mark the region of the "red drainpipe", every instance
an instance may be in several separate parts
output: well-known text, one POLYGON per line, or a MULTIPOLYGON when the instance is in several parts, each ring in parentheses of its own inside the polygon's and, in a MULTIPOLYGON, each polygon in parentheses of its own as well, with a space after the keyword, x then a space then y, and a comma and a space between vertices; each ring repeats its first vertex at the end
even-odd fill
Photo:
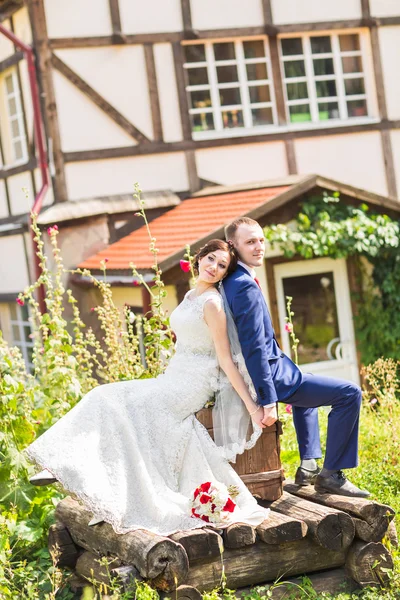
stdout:
MULTIPOLYGON (((44 138, 44 129, 40 106, 34 54, 32 47, 19 40, 12 32, 8 30, 0 23, 0 32, 6 37, 23 52, 27 62, 34 120, 34 127, 35 141, 38 157, 39 166, 41 174, 42 184, 40 189, 35 198, 31 213, 39 214, 41 210, 43 202, 50 185, 47 156, 44 138)), ((34 251, 35 269, 36 280, 40 277, 41 273, 40 261, 37 255, 37 247, 34 241, 34 234, 31 229, 32 242, 34 251)), ((38 293, 38 298, 40 309, 42 313, 46 312, 45 295, 43 286, 40 286, 38 293)))

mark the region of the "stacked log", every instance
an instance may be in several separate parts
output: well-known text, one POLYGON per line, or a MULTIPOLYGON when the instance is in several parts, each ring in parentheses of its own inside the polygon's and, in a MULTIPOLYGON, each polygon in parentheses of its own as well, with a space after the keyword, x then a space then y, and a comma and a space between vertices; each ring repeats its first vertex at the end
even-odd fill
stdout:
POLYGON ((228 588, 236 589, 285 577, 314 573, 322 570, 344 568, 351 579, 359 586, 386 584, 388 579, 387 570, 394 567, 390 553, 380 541, 385 534, 394 539, 395 531, 388 531, 394 512, 390 507, 370 501, 316 493, 312 487, 302 488, 287 484, 281 497, 273 502, 259 502, 272 508, 269 517, 256 528, 244 523, 233 524, 223 530, 218 530, 211 527, 175 533, 167 538, 140 529, 123 535, 116 534, 110 525, 103 523, 89 527, 91 513, 69 497, 61 501, 56 510, 57 522, 49 533, 49 545, 54 548, 57 538, 61 543, 59 560, 61 564, 75 565, 79 576, 108 585, 115 578, 126 588, 132 589, 141 578, 148 580, 161 591, 173 592, 182 600, 200 600, 200 593, 218 588, 224 574, 228 588), (374 537, 366 540, 360 537, 374 537))
POLYGON ((316 492, 313 486, 308 486, 302 487, 291 484, 285 484, 285 491, 300 498, 308 500, 317 504, 338 509, 351 516, 355 527, 355 536, 366 542, 379 542, 384 537, 395 514, 394 510, 389 506, 361 498, 349 498, 342 496, 331 494, 320 494, 316 492))

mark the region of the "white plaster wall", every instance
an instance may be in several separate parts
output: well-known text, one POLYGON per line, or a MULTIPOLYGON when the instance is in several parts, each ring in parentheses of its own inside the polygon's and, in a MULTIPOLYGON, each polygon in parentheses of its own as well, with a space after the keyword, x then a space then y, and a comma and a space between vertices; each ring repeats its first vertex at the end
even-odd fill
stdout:
POLYGON ((183 30, 181 7, 180 0, 148 0, 144 2, 141 0, 119 0, 122 31, 127 34, 148 33, 179 31, 183 30))
POLYGON ((68 196, 71 201, 96 196, 104 196, 111 194, 133 193, 134 183, 138 182, 143 191, 171 190, 176 191, 185 191, 189 189, 185 157, 183 153, 171 153, 156 155, 80 162, 66 164, 66 171, 68 196))
POLYGON ((380 134, 374 132, 321 137, 294 141, 299 174, 307 174, 314 173, 344 182, 366 190, 380 194, 387 195, 387 188, 380 134))
POLYGON ((396 16, 400 15, 400 4, 399 0, 370 0, 370 5, 371 15, 379 17, 396 16))
MULTIPOLYGON (((12 43, 2 34, 0 36, 0 61, 15 53, 14 52, 14 48, 12 43)), ((1 23, 7 29, 11 31, 10 20, 7 20, 1 23)))
POLYGON ((110 35, 112 34, 112 29, 109 6, 108 0, 44 0, 48 35, 50 38, 110 35))
POLYGON ((361 4, 360 0, 336 0, 333 2, 330 0, 272 0, 272 6, 273 20, 275 24, 282 24, 312 22, 334 21, 344 19, 356 19, 361 18, 361 4))
POLYGON ((392 145, 394 163, 396 178, 397 188, 399 197, 400 199, 400 130, 395 130, 390 132, 392 145))
POLYGON ((93 88, 147 136, 153 139, 153 131, 146 70, 145 66, 144 51, 141 45, 120 46, 78 49, 72 49, 56 51, 60 58, 77 73, 93 88))
POLYGON ((24 250, 23 239, 22 235, 15 236, 10 236, 0 237, 0 256, 9 258, 6 260, 0 260, 0 293, 20 293, 29 283, 27 268, 24 250))
POLYGON ((165 43, 154 45, 154 54, 161 113, 164 141, 169 142, 179 141, 183 139, 176 79, 173 59, 172 48, 170 44, 165 43))
POLYGON ((15 13, 14 13, 13 17, 14 31, 16 36, 26 44, 31 44, 32 40, 32 34, 28 12, 27 8, 23 7, 15 13))
POLYGON ((0 180, 0 218, 6 217, 8 216, 8 212, 7 201, 5 184, 4 180, 0 180))
POLYGON ((193 28, 203 30, 223 28, 245 27, 252 26, 260 26, 264 23, 263 19, 262 4, 261 0, 191 0, 191 11, 193 28))
POLYGON ((54 81, 62 146, 64 152, 91 149, 97 149, 111 147, 119 147, 137 145, 137 142, 90 100, 62 75, 58 71, 54 71, 54 81))
POLYGON ((388 115, 388 119, 396 119, 400 118, 400 78, 398 75, 398 69, 400 61, 400 26, 387 26, 378 28, 383 71, 384 83, 388 115))
POLYGON ((34 202, 34 196, 31 176, 29 172, 27 171, 9 178, 8 179, 8 183, 10 199, 11 209, 13 215, 23 214, 29 212, 34 202), (25 187, 28 191, 28 196, 27 198, 24 189, 25 187))
POLYGON ((196 159, 199 177, 224 185, 237 184, 274 178, 283 177, 288 174, 285 148, 283 142, 273 142, 200 150, 196 151, 196 159))

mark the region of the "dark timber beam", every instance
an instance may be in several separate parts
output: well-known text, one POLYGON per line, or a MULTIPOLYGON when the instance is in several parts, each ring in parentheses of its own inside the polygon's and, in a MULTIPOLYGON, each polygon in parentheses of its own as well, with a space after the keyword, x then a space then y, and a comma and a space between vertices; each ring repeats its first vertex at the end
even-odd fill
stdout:
POLYGON ((147 143, 151 141, 144 134, 97 92, 85 81, 59 58, 53 54, 52 59, 53 66, 105 113, 112 120, 122 128, 127 133, 138 142, 147 143))
POLYGON ((37 167, 37 163, 36 158, 31 157, 28 162, 18 165, 14 167, 6 168, 0 168, 0 180, 4 180, 15 175, 28 171, 33 171, 37 167))
POLYGON ((177 42, 172 45, 175 72, 178 94, 178 99, 180 111, 182 129, 184 140, 191 140, 191 125, 190 121, 188 100, 187 96, 185 74, 183 65, 185 61, 182 45, 178 42, 177 42))
POLYGON ((193 28, 192 25, 192 20, 191 11, 190 0, 181 0, 181 10, 182 16, 183 28, 185 32, 191 32, 193 28))
MULTIPOLYGON (((385 26, 400 25, 400 16, 379 18, 365 17, 359 19, 301 23, 274 25, 270 21, 263 26, 202 30, 191 30, 172 32, 161 32, 145 34, 124 35, 124 43, 131 45, 149 43, 178 42, 188 39, 211 39, 220 37, 261 36, 267 34, 303 33, 316 31, 359 28, 374 25, 383 27, 385 26)), ((53 49, 76 48, 106 46, 118 43, 112 36, 90 36, 88 37, 70 37, 51 39, 50 44, 53 49)), ((264 17, 272 16, 268 3, 264 1, 264 17)), ((184 19, 189 24, 188 17, 184 19)))
POLYGON ((121 44, 125 43, 125 37, 122 33, 122 29, 120 13, 119 4, 119 0, 109 0, 109 5, 110 15, 113 33, 112 40, 113 44, 121 44))
POLYGON ((146 69, 149 92, 150 105, 152 118, 153 130, 153 136, 155 141, 163 141, 163 134, 161 114, 157 80, 155 63, 153 45, 151 44, 144 44, 144 52, 146 69))
POLYGON ((387 131, 400 129, 400 120, 346 126, 342 126, 287 132, 280 132, 255 136, 245 136, 234 138, 222 138, 210 140, 195 141, 190 139, 177 142, 165 143, 151 143, 143 145, 68 152, 64 153, 65 162, 77 162, 87 160, 94 160, 175 152, 229 146, 263 143, 270 141, 281 141, 319 137, 357 133, 363 133, 377 131, 387 131))
POLYGON ((61 144, 61 138, 51 64, 51 53, 47 31, 47 26, 43 0, 27 0, 27 5, 31 24, 36 57, 36 64, 38 75, 38 80, 46 131, 46 136, 52 140, 52 155, 55 173, 52 180, 55 201, 59 202, 68 200, 64 162, 61 144))
POLYGON ((16 65, 22 60, 24 59, 24 55, 22 51, 18 51, 6 58, 1 61, 0 62, 0 73, 1 73, 12 67, 16 65))

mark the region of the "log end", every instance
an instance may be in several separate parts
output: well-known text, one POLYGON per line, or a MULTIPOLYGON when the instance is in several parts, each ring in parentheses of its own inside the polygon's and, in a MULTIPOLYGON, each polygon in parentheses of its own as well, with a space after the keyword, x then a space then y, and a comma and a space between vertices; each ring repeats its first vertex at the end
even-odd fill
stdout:
POLYGON ((387 570, 393 570, 393 560, 391 554, 382 543, 376 543, 372 542, 366 543, 357 539, 349 549, 346 562, 346 568, 351 577, 362 587, 373 586, 386 585, 390 582, 390 577, 387 570))

